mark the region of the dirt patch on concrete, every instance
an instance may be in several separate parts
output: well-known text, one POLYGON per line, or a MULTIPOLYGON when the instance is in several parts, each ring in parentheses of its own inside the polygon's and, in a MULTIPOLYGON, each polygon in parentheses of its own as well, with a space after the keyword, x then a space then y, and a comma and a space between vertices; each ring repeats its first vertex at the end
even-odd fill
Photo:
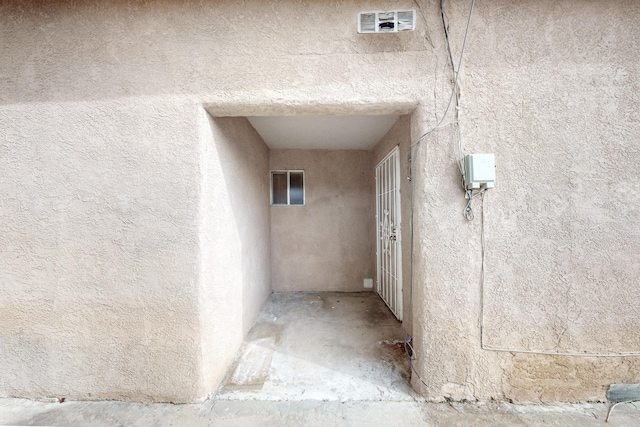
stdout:
MULTIPOLYGON (((404 341, 400 340, 395 341, 383 341, 379 342, 381 356, 384 361, 392 365, 395 372, 397 372, 403 379, 410 380, 410 365, 407 353, 405 350, 405 346, 404 341)), ((409 348, 406 349, 410 352, 409 348)))

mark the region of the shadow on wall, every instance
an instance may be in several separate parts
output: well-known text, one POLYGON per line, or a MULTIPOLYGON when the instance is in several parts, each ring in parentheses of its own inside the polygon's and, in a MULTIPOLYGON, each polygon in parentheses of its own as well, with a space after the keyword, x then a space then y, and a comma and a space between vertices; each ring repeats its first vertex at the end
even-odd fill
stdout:
MULTIPOLYGON (((229 267, 236 265, 242 274, 241 283, 226 283, 222 286, 239 286, 242 292, 241 302, 242 316, 242 335, 246 334, 253 324, 261 307, 271 293, 270 252, 269 168, 268 163, 269 149, 245 117, 218 117, 210 120, 220 167, 223 175, 229 206, 216 206, 226 210, 226 214, 232 216, 233 220, 229 221, 221 215, 218 219, 222 228, 235 225, 237 242, 222 241, 222 245, 233 247, 236 252, 232 255, 235 259, 229 267)), ((214 205, 220 201, 213 200, 214 205)))
POLYGON ((255 320, 262 306, 271 293, 268 186, 268 148, 244 118, 214 118, 202 109, 200 118, 201 146, 201 187, 199 232, 200 244, 200 284, 199 295, 201 335, 201 355, 203 366, 204 394, 211 393, 217 388, 243 339, 255 320))

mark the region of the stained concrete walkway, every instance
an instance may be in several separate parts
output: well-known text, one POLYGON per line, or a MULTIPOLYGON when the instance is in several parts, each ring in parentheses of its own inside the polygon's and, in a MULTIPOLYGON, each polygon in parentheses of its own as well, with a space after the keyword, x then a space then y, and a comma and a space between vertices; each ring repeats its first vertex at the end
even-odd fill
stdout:
POLYGON ((499 404, 495 403, 435 404, 416 402, 383 402, 379 401, 325 402, 314 400, 304 400, 280 402, 271 401, 210 400, 200 404, 177 405, 167 404, 149 404, 118 402, 83 402, 47 403, 18 399, 0 399, 0 425, 59 426, 186 426, 237 427, 262 426, 266 427, 299 426, 311 427, 344 426, 383 427, 387 426, 498 427, 502 426, 623 427, 640 427, 640 405, 627 404, 616 407, 609 423, 605 423, 607 406, 602 404, 559 405, 555 406, 499 404))
POLYGON ((605 424, 607 404, 591 404, 547 406, 489 403, 441 404, 424 403, 408 385, 409 367, 400 342, 404 337, 404 331, 379 298, 371 293, 273 294, 247 337, 223 384, 215 397, 203 403, 183 405, 116 402, 78 402, 50 403, 16 399, 0 399, 0 425, 143 426, 481 426, 640 426, 640 404, 625 404, 616 408, 610 423, 605 424))
POLYGON ((273 294, 265 306, 247 337, 217 398, 225 400, 257 400, 290 401, 309 400, 332 401, 401 401, 412 402, 416 397, 409 383, 409 366, 402 343, 405 337, 402 327, 379 297, 370 292, 357 293, 287 293, 273 294))

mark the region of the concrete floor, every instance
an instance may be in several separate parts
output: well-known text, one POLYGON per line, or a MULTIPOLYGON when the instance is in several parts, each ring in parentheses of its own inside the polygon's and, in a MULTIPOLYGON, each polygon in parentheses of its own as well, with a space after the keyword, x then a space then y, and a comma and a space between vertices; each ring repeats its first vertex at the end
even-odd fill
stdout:
POLYGON ((401 345, 394 344, 404 338, 404 331, 381 300, 372 293, 273 294, 246 339, 220 390, 213 398, 202 403, 182 405, 117 402, 84 402, 66 401, 62 403, 40 402, 21 399, 0 399, 0 425, 139 426, 458 426, 640 426, 640 404, 624 404, 616 408, 609 424, 604 423, 608 407, 604 404, 544 405, 516 405, 494 402, 437 404, 427 403, 414 394, 408 383, 409 367, 401 345))
POLYGON ((405 333, 401 326, 379 297, 369 292, 356 293, 284 293, 272 295, 246 339, 217 397, 224 400, 295 401, 302 400, 337 401, 414 401, 416 397, 409 383, 409 364, 404 352, 403 342, 405 333))
POLYGON ((209 400, 201 404, 174 405, 170 404, 149 404, 107 401, 97 402, 82 402, 48 403, 17 399, 0 399, 0 425, 41 426, 91 426, 100 427, 123 426, 207 426, 211 427, 290 426, 320 427, 333 426, 387 426, 498 427, 502 426, 615 427, 636 427, 640 425, 640 404, 627 404, 616 407, 609 423, 605 423, 607 404, 582 404, 549 406, 535 405, 515 405, 491 402, 486 403, 436 404, 420 402, 325 402, 312 400, 279 402, 269 401, 209 400))

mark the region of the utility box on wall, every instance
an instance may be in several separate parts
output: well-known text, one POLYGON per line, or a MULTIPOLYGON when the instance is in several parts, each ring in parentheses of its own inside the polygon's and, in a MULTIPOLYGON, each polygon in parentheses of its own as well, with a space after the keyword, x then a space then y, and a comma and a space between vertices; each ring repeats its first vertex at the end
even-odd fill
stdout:
POLYGON ((469 190, 485 188, 493 188, 495 184, 495 163, 494 154, 469 154, 464 157, 464 183, 465 189, 469 190))

